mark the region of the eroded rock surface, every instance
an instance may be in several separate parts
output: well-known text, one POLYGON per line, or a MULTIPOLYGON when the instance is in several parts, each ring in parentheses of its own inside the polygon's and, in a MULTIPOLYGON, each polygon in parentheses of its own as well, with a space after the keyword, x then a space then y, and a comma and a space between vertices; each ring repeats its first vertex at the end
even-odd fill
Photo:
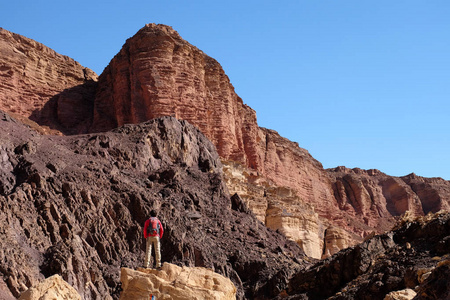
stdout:
POLYGON ((222 178, 222 165, 213 145, 199 130, 186 122, 169 117, 154 120, 138 125, 128 125, 107 133, 75 136, 42 136, 6 114, 0 113, 0 154, 2 166, 0 176, 0 272, 11 294, 17 297, 25 290, 52 275, 58 274, 78 291, 83 299, 105 299, 108 295, 118 300, 120 289, 120 267, 136 268, 143 265, 144 247, 142 227, 151 209, 157 209, 165 228, 165 234, 162 240, 162 260, 182 266, 195 266, 209 268, 231 279, 237 289, 237 299, 249 298, 265 289, 283 289, 289 276, 301 267, 304 255, 298 246, 281 234, 266 228, 251 212, 234 207, 222 178), (265 282, 281 269, 286 270, 286 277, 274 286, 266 287, 265 282))
POLYGON ((230 161, 223 161, 225 178, 231 194, 234 194, 244 202, 247 207, 251 209, 258 219, 271 229, 278 230, 290 239, 296 242, 303 250, 305 254, 313 258, 322 258, 324 236, 324 230, 325 226, 311 206, 303 203, 299 198, 294 190, 286 187, 279 187, 262 176, 258 175, 256 171, 247 168, 238 163, 230 161))
POLYGON ((416 299, 447 299, 450 292, 448 282, 450 250, 450 213, 444 212, 433 215, 429 215, 425 217, 411 218, 401 221, 391 232, 371 238, 364 242, 353 247, 343 250, 329 258, 323 260, 309 268, 294 275, 287 290, 287 295, 294 299, 384 299, 389 293, 409 288, 417 292, 416 299))
MULTIPOLYGON (((32 287, 22 294, 19 298, 19 300, 81 300, 81 297, 73 287, 66 282, 58 275, 53 275, 37 285, 32 287)), ((107 295, 104 299, 108 299, 107 295)))
POLYGON ((152 295, 157 299, 190 300, 188 299, 231 300, 236 299, 236 289, 231 280, 212 271, 212 270, 200 267, 181 267, 165 262, 160 270, 138 268, 138 271, 126 268, 122 268, 121 273, 122 290, 120 299, 127 300, 150 299, 149 296, 152 295))

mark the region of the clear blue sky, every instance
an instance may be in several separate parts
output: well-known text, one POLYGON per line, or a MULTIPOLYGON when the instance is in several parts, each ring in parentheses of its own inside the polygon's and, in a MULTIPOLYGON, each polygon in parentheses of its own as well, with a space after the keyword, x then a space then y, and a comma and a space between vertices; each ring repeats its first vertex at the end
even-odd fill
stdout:
POLYGON ((185 39, 220 62, 242 100, 257 112, 259 126, 276 130, 283 136, 299 143, 327 168, 343 165, 348 167, 375 168, 390 175, 403 176, 413 172, 421 176, 450 178, 450 0, 421 1, 411 0, 368 0, 210 1, 168 1, 156 0, 134 1, 27 1, 2 1, 0 5, 0 27, 34 39, 76 60, 100 74, 125 41, 147 23, 160 23, 172 26, 185 39))

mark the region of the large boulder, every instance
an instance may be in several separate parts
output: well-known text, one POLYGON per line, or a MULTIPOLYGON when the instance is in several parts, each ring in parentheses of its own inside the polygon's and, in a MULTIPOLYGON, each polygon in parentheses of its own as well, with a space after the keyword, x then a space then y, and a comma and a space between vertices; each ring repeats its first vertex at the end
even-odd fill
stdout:
POLYGON ((203 299, 232 300, 236 299, 236 289, 231 280, 212 271, 212 270, 200 267, 180 267, 173 264, 164 263, 161 269, 157 270, 140 268, 136 271, 128 268, 122 268, 121 272, 122 292, 120 298, 122 300, 128 300, 149 299, 149 295, 153 295, 157 299, 171 299, 176 300, 203 299))
MULTIPOLYGON (((58 275, 54 275, 35 285, 20 295, 19 300, 81 300, 82 298, 74 288, 65 281, 58 275)), ((105 299, 108 299, 108 296, 105 296, 105 299)))

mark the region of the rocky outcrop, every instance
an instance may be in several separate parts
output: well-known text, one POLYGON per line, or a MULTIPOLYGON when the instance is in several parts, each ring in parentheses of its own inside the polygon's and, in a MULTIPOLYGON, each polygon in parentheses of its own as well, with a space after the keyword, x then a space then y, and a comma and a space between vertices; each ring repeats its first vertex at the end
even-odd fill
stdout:
POLYGON ((213 145, 199 130, 186 122, 169 117, 154 120, 138 125, 128 125, 107 133, 75 136, 43 136, 1 112, 0 117, 0 246, 0 272, 10 293, 16 298, 28 288, 37 284, 45 278, 57 274, 74 287, 83 299, 105 299, 108 295, 118 300, 120 287, 119 276, 121 267, 135 268, 142 266, 144 253, 143 225, 151 209, 157 209, 165 229, 162 245, 162 260, 181 266, 209 268, 230 279, 236 287, 238 299, 250 298, 268 288, 265 284, 273 275, 283 269, 287 273, 277 286, 283 286, 289 276, 306 264, 302 259, 304 255, 298 246, 279 233, 265 227, 252 214, 233 205, 222 177, 222 165, 213 145))
POLYGON ((362 243, 350 248, 343 250, 329 258, 323 260, 309 268, 294 275, 291 280, 284 296, 289 296, 293 299, 383 299, 392 292, 408 289, 414 290, 417 294, 416 299, 447 299, 450 289, 448 282, 448 261, 450 253, 450 212, 415 218, 411 217, 398 223, 392 232, 373 237, 362 243))
MULTIPOLYGON (((59 299, 70 300, 81 300, 81 297, 73 287, 66 282, 58 275, 53 275, 37 285, 29 289, 20 296, 18 300, 55 300, 59 299)), ((108 295, 104 298, 108 300, 108 295)))
POLYGON ((417 294, 414 290, 407 288, 408 289, 403 289, 405 290, 391 292, 384 297, 384 300, 409 300, 413 299, 416 295, 417 294))
POLYGON ((146 269, 140 268, 136 271, 128 268, 122 268, 121 273, 122 290, 120 299, 127 300, 149 299, 151 295, 158 299, 188 300, 189 299, 231 300, 236 299, 236 288, 229 279, 205 268, 197 267, 192 268, 188 267, 181 267, 165 262, 160 270, 146 269))
POLYGON ((55 129, 60 131, 73 133, 77 130, 86 132, 91 120, 93 100, 97 75, 91 70, 82 66, 71 58, 58 54, 53 50, 33 40, 0 28, 0 110, 30 118, 42 125, 50 126, 53 130, 47 129, 48 132, 55 133, 55 129))

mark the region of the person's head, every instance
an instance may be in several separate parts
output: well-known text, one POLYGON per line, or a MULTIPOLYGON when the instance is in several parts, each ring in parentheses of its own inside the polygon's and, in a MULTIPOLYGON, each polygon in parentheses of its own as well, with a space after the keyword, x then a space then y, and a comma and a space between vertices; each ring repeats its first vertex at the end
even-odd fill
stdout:
POLYGON ((150 216, 152 217, 156 217, 157 215, 156 211, 155 210, 151 210, 150 212, 150 216))

